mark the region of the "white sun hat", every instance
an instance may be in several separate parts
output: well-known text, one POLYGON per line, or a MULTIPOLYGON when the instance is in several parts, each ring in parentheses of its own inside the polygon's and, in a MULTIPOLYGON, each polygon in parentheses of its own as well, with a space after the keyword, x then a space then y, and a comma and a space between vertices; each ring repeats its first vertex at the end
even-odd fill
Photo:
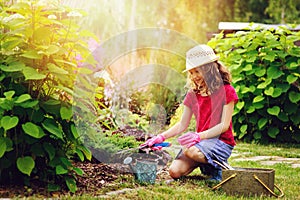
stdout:
POLYGON ((203 44, 201 44, 194 47, 187 51, 186 56, 186 69, 182 72, 185 72, 202 65, 213 62, 219 59, 219 57, 215 55, 215 54, 212 48, 207 45, 203 44))

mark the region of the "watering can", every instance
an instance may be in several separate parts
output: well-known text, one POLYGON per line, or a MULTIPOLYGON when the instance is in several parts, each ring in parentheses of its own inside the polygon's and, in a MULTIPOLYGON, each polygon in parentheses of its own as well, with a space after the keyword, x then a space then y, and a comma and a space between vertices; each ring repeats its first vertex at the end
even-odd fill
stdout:
MULTIPOLYGON (((130 168, 134 175, 136 180, 141 183, 147 183, 154 184, 155 182, 157 172, 158 158, 156 159, 136 159, 134 163, 132 157, 126 157, 123 162, 125 165, 129 165, 130 168)), ((144 152, 149 153, 151 148, 151 147, 144 145, 146 146, 140 146, 139 148, 140 152, 144 152)), ((169 147, 171 144, 167 142, 163 142, 163 143, 156 144, 153 146, 158 147, 169 147)))

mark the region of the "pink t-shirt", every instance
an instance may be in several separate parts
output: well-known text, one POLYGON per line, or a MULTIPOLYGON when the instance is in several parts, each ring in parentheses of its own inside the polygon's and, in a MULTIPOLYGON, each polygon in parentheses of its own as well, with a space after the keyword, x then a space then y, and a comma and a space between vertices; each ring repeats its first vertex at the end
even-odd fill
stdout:
MULTIPOLYGON (((237 93, 233 87, 229 84, 228 84, 221 87, 216 91, 212 94, 208 96, 202 96, 191 91, 187 93, 187 94, 183 102, 183 104, 190 108, 195 116, 196 122, 196 131, 199 132, 204 131, 208 129, 213 127, 221 122, 221 118, 222 114, 223 106, 233 101, 237 104, 238 98, 237 93)), ((234 146, 236 145, 234 139, 232 126, 232 122, 231 120, 229 129, 220 135, 219 139, 227 144, 234 146)))

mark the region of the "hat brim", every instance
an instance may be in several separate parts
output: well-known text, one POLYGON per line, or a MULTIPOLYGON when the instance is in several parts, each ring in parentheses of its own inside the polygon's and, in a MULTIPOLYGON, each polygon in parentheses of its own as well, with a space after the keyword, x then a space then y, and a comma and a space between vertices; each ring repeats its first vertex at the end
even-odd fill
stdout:
POLYGON ((219 60, 219 56, 216 56, 215 58, 206 62, 202 63, 201 64, 196 66, 190 67, 182 71, 182 73, 184 73, 190 70, 204 65, 210 63, 214 62, 218 60, 219 60))

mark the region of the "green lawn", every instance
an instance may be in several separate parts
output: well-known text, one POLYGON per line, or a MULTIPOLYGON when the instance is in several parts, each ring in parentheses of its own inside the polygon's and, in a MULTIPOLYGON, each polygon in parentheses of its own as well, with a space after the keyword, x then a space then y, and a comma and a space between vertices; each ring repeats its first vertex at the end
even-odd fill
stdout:
MULTIPOLYGON (((82 196, 71 197, 69 196, 63 198, 70 199, 130 199, 143 200, 178 199, 205 199, 211 200, 227 199, 231 200, 236 199, 274 199, 274 197, 261 196, 259 197, 253 197, 232 196, 228 195, 222 190, 213 191, 208 187, 200 174, 200 171, 197 169, 189 176, 181 180, 172 182, 171 184, 166 184, 165 181, 159 182, 158 181, 153 185, 140 185, 134 181, 133 176, 122 176, 119 181, 112 185, 102 189, 97 197, 86 194, 82 196), (100 194, 104 194, 112 190, 120 190, 124 188, 129 188, 130 190, 124 193, 115 195, 110 195, 106 198, 100 194)), ((275 169, 275 184, 279 186, 284 192, 285 195, 280 199, 286 199, 291 200, 296 199, 300 199, 300 168, 292 168, 291 164, 285 163, 279 163, 271 166, 262 164, 258 161, 250 161, 247 159, 256 156, 277 156, 291 158, 300 158, 300 145, 262 145, 254 144, 238 143, 233 153, 234 156, 230 158, 229 163, 231 166, 238 167, 275 169)), ((276 189, 275 193, 279 193, 276 189)), ((300 163, 299 159, 297 162, 300 163)))

